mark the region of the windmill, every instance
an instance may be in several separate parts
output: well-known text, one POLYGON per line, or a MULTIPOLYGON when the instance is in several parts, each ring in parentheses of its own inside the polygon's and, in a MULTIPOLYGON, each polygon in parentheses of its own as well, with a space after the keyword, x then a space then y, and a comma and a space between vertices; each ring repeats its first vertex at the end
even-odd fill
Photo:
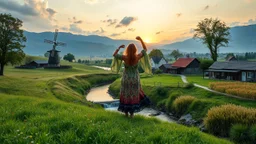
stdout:
POLYGON ((59 66, 60 63, 59 54, 60 51, 56 50, 56 47, 59 46, 65 47, 66 45, 66 43, 58 42, 57 41, 58 33, 58 29, 56 29, 55 32, 54 36, 54 40, 53 41, 45 39, 44 42, 46 43, 53 44, 53 46, 52 50, 46 51, 50 53, 48 61, 48 65, 51 66, 59 66))

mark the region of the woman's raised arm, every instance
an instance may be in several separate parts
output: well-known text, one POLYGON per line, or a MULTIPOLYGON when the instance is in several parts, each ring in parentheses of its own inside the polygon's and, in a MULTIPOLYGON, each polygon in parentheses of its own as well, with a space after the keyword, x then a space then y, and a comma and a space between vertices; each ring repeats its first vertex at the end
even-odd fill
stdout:
POLYGON ((136 39, 140 41, 144 50, 147 51, 147 48, 144 42, 140 36, 137 36, 136 39))
POLYGON ((121 45, 120 47, 119 45, 119 48, 115 50, 114 54, 112 55, 114 56, 119 52, 120 48, 125 48, 125 45, 121 45))

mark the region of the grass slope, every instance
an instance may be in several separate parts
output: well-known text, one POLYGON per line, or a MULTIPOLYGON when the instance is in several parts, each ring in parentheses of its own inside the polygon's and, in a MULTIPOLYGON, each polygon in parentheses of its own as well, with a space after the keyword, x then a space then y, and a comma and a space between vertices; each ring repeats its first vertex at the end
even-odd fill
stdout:
POLYGON ((42 69, 28 70, 13 69, 11 66, 7 67, 5 72, 6 76, 0 78, 0 143, 105 143, 179 143, 177 144, 186 143, 198 144, 203 143, 231 143, 203 133, 195 128, 188 128, 180 125, 165 123, 153 118, 148 118, 137 116, 133 119, 128 119, 117 113, 104 111, 103 109, 88 102, 84 99, 84 95, 87 89, 99 83, 111 81, 117 77, 105 71, 83 65, 70 63, 74 69, 66 70, 46 70, 42 69))
POLYGON ((102 109, 96 108, 92 108, 81 105, 69 103, 65 103, 60 101, 25 97, 19 96, 4 95, 0 94, 0 101, 1 106, 0 113, 1 121, 0 130, 0 143, 100 143, 104 144, 123 143, 173 143, 182 144, 186 143, 195 144, 211 144, 220 143, 227 144, 231 142, 221 140, 209 135, 201 133, 197 128, 188 128, 180 125, 161 122, 159 120, 137 116, 133 119, 126 119, 124 116, 114 112, 107 112, 102 109))

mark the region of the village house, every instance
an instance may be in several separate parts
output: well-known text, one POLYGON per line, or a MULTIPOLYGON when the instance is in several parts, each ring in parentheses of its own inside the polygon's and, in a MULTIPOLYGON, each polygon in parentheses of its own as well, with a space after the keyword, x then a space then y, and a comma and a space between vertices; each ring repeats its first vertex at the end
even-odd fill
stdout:
POLYGON ((256 80, 256 62, 242 61, 227 61, 225 62, 216 62, 212 65, 209 68, 206 72, 209 72, 209 78, 212 79, 231 80, 241 81, 246 82, 255 82, 256 80))
POLYGON ((42 68, 46 66, 48 66, 48 61, 38 60, 34 60, 36 61, 33 61, 29 63, 25 64, 27 65, 16 66, 15 68, 28 69, 42 68))
POLYGON ((163 73, 170 73, 171 72, 172 64, 164 64, 160 66, 159 69, 162 70, 163 73))
POLYGON ((175 62, 173 63, 171 68, 170 73, 175 74, 198 74, 202 72, 202 70, 200 68, 200 62, 199 60, 195 58, 191 58, 187 57, 188 58, 180 58, 175 62))
POLYGON ((164 64, 167 64, 167 62, 164 58, 156 56, 152 56, 154 57, 151 57, 150 61, 151 59, 151 64, 153 71, 155 69, 159 69, 160 66, 164 64))

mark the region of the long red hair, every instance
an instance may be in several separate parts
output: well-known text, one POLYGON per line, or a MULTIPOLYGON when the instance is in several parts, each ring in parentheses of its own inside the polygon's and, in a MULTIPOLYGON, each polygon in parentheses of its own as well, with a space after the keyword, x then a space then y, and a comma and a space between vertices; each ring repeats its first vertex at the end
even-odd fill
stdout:
POLYGON ((137 49, 135 45, 135 44, 132 43, 128 45, 123 54, 124 55, 128 58, 127 59, 126 64, 131 65, 135 65, 133 64, 137 63, 137 49))

